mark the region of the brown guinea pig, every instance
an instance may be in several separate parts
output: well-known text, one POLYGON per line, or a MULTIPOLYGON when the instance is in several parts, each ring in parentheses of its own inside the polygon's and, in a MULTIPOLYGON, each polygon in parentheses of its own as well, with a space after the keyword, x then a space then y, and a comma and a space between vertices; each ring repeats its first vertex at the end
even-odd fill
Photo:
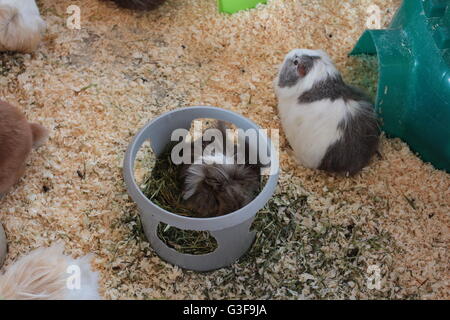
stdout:
MULTIPOLYGON (((220 216, 225 215, 240 209, 252 201, 256 196, 260 186, 260 172, 261 168, 260 164, 250 164, 249 157, 249 147, 247 142, 245 145, 245 160, 244 164, 238 164, 236 156, 237 145, 234 145, 234 154, 229 155, 224 148, 213 156, 198 155, 193 157, 203 160, 198 164, 184 164, 181 171, 181 179, 183 182, 183 188, 182 195, 185 206, 194 212, 197 217, 203 218, 220 216), (230 165, 224 161, 227 158, 231 159, 230 165)), ((219 121, 215 129, 221 130, 224 146, 229 141, 226 134, 226 127, 224 123, 219 121)), ((202 143, 203 151, 207 147, 207 143, 202 143)))
POLYGON ((38 124, 33 123, 29 123, 19 109, 5 102, 0 100, 0 194, 4 193, 10 189, 18 181, 25 171, 25 163, 33 147, 37 148, 45 143, 48 137, 48 132, 45 128, 38 124))

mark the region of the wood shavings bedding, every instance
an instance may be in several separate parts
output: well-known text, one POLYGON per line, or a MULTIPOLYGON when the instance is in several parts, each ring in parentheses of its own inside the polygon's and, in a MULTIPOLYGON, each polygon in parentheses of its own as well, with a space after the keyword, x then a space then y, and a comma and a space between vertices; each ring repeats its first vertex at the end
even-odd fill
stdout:
POLYGON ((170 0, 158 10, 148 13, 136 13, 116 8, 112 3, 93 0, 61 1, 40 0, 39 5, 49 28, 46 39, 37 52, 31 55, 2 55, 2 60, 15 61, 0 76, 2 98, 21 107, 30 119, 40 122, 53 130, 49 144, 32 155, 25 176, 17 187, 0 201, 0 220, 5 227, 9 242, 8 263, 35 248, 63 240, 69 253, 78 256, 92 251, 96 256, 95 264, 101 275, 102 294, 106 299, 260 298, 289 299, 338 298, 398 298, 449 299, 449 248, 450 176, 425 164, 399 140, 382 138, 382 158, 376 158, 369 168, 355 178, 340 178, 298 167, 287 154, 288 148, 282 135, 280 184, 273 200, 259 215, 267 227, 259 226, 257 243, 248 255, 232 267, 209 273, 195 273, 167 264, 157 257, 143 236, 136 207, 127 195, 121 173, 123 155, 132 137, 147 121, 168 110, 191 105, 214 105, 241 113, 266 128, 280 129, 272 83, 278 65, 289 50, 296 47, 321 48, 327 51, 347 77, 351 76, 350 68, 358 67, 358 61, 346 57, 365 27, 366 9, 371 3, 381 7, 383 25, 389 23, 401 0, 363 0, 345 1, 323 0, 273 0, 267 5, 230 16, 217 13, 215 0, 170 0), (81 7, 82 30, 70 30, 65 27, 66 7, 74 4, 81 7), (381 290, 367 289, 367 268, 370 264, 379 266, 382 276, 381 290))

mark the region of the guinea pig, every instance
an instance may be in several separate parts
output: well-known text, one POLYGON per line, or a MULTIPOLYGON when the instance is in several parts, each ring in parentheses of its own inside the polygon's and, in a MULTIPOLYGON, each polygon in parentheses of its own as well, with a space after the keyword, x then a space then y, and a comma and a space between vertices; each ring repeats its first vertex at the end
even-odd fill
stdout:
POLYGON ((40 15, 39 10, 34 0, 0 0, 0 51, 11 51, 24 52, 26 53, 34 51, 38 46, 41 40, 43 34, 46 28, 46 24, 40 15))
POLYGON ((278 109, 281 121, 287 138, 299 163, 306 167, 339 174, 354 175, 369 164, 371 158, 378 150, 380 132, 379 125, 373 106, 368 96, 358 89, 345 84, 341 75, 327 54, 320 50, 294 49, 286 56, 274 83, 276 93, 278 100, 278 109))
POLYGON ((145 11, 151 10, 155 9, 161 5, 166 1, 164 0, 113 0, 118 6, 129 9, 145 11))
POLYGON ((48 137, 48 131, 41 125, 34 123, 29 123, 19 109, 5 102, 0 100, 0 195, 8 191, 18 181, 25 171, 25 163, 32 149, 40 147, 45 143, 48 137))
POLYGON ((90 260, 90 256, 85 256, 76 260, 63 254, 63 245, 55 245, 48 248, 40 248, 33 251, 27 255, 21 258, 7 268, 4 274, 0 276, 0 299, 15 300, 99 300, 100 296, 98 292, 98 273, 91 270, 90 260))
POLYGON ((260 165, 257 163, 250 163, 249 153, 250 149, 247 142, 245 144, 245 157, 243 163, 239 162, 237 152, 238 146, 228 138, 226 131, 226 127, 223 122, 219 122, 216 127, 221 134, 222 138, 221 148, 217 148, 214 154, 210 155, 206 155, 204 151, 214 140, 207 142, 202 138, 202 154, 193 154, 192 159, 192 164, 184 164, 181 170, 181 181, 183 181, 182 197, 185 206, 191 210, 199 217, 203 218, 221 216, 235 211, 243 207, 249 203, 255 198, 260 186, 260 165), (227 143, 234 144, 232 149, 233 154, 228 154, 226 147, 227 143))

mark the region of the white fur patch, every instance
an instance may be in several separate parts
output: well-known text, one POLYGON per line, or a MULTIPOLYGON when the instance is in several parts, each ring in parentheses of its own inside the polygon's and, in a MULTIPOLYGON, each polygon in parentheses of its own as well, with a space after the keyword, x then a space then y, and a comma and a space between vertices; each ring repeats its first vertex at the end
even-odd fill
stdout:
POLYGON ((39 10, 34 0, 0 0, 0 49, 5 50, 29 52, 35 49, 39 43, 42 35, 46 28, 46 24, 40 15, 39 10))
POLYGON ((216 154, 212 155, 205 155, 201 156, 199 160, 203 163, 208 165, 217 164, 234 164, 235 162, 234 157, 225 156, 223 153, 217 152, 216 154))
POLYGON ((353 114, 359 106, 357 102, 351 101, 347 103, 342 99, 338 99, 332 102, 330 98, 306 104, 300 104, 295 101, 281 100, 278 106, 281 120, 288 140, 298 161, 307 168, 318 168, 329 147, 342 137, 342 133, 338 126, 340 122, 353 114))
POLYGON ((79 289, 66 289, 65 300, 101 300, 100 296, 98 292, 98 279, 99 277, 97 272, 92 271, 91 264, 90 262, 92 257, 91 255, 87 255, 78 259, 69 258, 68 264, 78 266, 80 270, 81 281, 79 289))
POLYGON ((23 23, 28 29, 41 32, 45 30, 46 26, 45 22, 41 19, 40 15, 39 10, 34 0, 0 0, 0 6, 7 5, 13 8, 16 8, 19 13, 21 14, 23 23))

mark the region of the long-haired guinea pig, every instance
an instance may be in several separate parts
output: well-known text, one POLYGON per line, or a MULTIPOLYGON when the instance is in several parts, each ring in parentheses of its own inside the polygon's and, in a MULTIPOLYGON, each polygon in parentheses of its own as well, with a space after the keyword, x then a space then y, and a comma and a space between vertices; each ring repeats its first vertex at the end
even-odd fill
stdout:
POLYGON ((360 90, 345 84, 339 72, 327 54, 320 50, 294 49, 287 55, 274 84, 278 100, 278 107, 281 121, 288 140, 298 161, 305 167, 349 175, 353 175, 369 164, 371 157, 377 152, 380 132, 379 125, 370 99, 360 90))
POLYGON ((25 171, 25 165, 32 148, 37 148, 45 143, 48 137, 48 132, 45 128, 38 124, 28 122, 20 110, 13 106, 5 102, 0 100, 0 195, 6 192, 18 181, 25 171))
POLYGON ((183 182, 183 187, 182 196, 186 207, 193 211, 197 216, 203 218, 221 216, 235 211, 243 207, 252 201, 257 193, 260 185, 260 174, 261 166, 257 163, 250 163, 249 156, 250 148, 246 142, 244 147, 245 151, 245 157, 242 161, 238 160, 237 152, 238 147, 235 143, 232 148, 227 148, 232 150, 232 154, 227 153, 226 143, 233 144, 227 135, 226 130, 226 125, 219 121, 216 126, 209 129, 217 129, 221 133, 222 139, 222 144, 217 144, 225 147, 216 149, 214 154, 210 155, 205 155, 204 150, 215 140, 207 141, 203 140, 202 147, 202 154, 198 154, 192 153, 192 164, 184 164, 181 170, 181 179, 183 182))
POLYGON ((155 9, 161 5, 166 1, 164 0, 113 0, 118 6, 129 9, 145 11, 155 9))
POLYGON ((63 245, 55 245, 48 248, 40 248, 33 251, 15 262, 7 268, 4 274, 0 275, 0 299, 15 300, 99 300, 100 296, 98 292, 98 273, 91 270, 90 260, 90 256, 85 256, 76 260, 63 254, 63 245))
POLYGON ((40 43, 43 34, 46 28, 46 24, 40 15, 39 10, 34 0, 0 0, 0 51, 7 51, 30 52, 34 51, 40 43))

